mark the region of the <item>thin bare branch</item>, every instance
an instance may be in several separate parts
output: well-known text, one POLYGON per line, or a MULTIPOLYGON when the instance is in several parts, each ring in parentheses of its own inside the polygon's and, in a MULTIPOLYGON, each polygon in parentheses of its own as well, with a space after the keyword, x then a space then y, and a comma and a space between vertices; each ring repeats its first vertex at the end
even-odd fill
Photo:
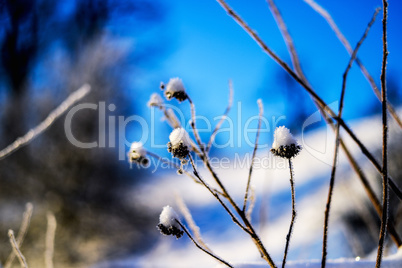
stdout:
MULTIPOLYGON (((301 78, 282 60, 265 44, 262 40, 233 10, 227 4, 224 0, 216 0, 238 24, 248 33, 267 54, 271 57, 294 79, 308 92, 313 99, 316 104, 322 112, 325 119, 328 124, 332 124, 334 120, 338 122, 345 130, 348 134, 359 147, 364 155, 365 155, 382 175, 382 168, 374 157, 363 144, 344 121, 342 118, 338 118, 334 112, 317 94, 305 81, 301 78), (333 119, 327 117, 325 114, 327 114, 333 119)), ((394 181, 389 176, 389 184, 392 189, 401 201, 402 199, 402 192, 394 181)))
POLYGON ((256 199, 256 195, 254 187, 250 187, 249 195, 248 199, 249 201, 249 205, 246 212, 246 217, 250 222, 251 220, 251 216, 255 206, 256 199))
POLYGON ((20 148, 28 144, 39 135, 52 125, 54 121, 58 118, 65 112, 74 104, 85 96, 90 92, 90 87, 87 83, 80 88, 74 92, 65 100, 54 110, 47 116, 47 118, 34 128, 30 130, 23 136, 18 138, 11 144, 7 146, 7 147, 0 151, 0 160, 8 156, 20 148))
MULTIPOLYGON (((322 258, 321 265, 322 268, 326 267, 327 247, 328 229, 330 210, 335 180, 336 169, 338 160, 338 156, 340 140, 340 126, 337 122, 335 133, 335 147, 331 174, 326 206, 324 221, 323 242, 322 258)), ((377 15, 379 11, 377 8, 365 31, 362 37, 357 44, 354 50, 343 75, 343 80, 340 99, 338 118, 342 118, 343 109, 344 105, 344 99, 346 88, 346 83, 348 74, 356 57, 358 50, 364 41, 372 25, 375 21, 377 15)))
POLYGON ((227 212, 235 223, 242 229, 246 232, 250 234, 251 234, 249 230, 244 226, 240 222, 228 207, 222 200, 216 192, 202 179, 198 172, 193 159, 190 154, 189 156, 190 162, 193 168, 194 175, 199 179, 199 180, 207 189, 219 202, 222 206, 227 212))
POLYGON ((383 15, 382 26, 383 33, 382 37, 383 45, 383 50, 382 69, 380 78, 381 82, 382 104, 382 113, 383 135, 383 141, 382 158, 383 166, 382 170, 383 184, 383 208, 381 220, 381 225, 380 229, 379 242, 377 253, 376 264, 376 268, 380 268, 383 254, 383 250, 388 220, 389 191, 388 186, 389 182, 388 175, 388 161, 387 157, 388 151, 388 134, 387 111, 387 96, 386 75, 387 59, 388 55, 387 38, 387 27, 388 5, 388 0, 383 0, 383 15))
MULTIPOLYGON (((308 4, 319 14, 325 19, 335 33, 338 38, 344 46, 350 55, 353 53, 352 47, 340 30, 330 14, 321 6, 313 0, 303 0, 308 4)), ((372 87, 374 93, 381 103, 381 94, 373 78, 357 56, 355 61, 361 70, 366 79, 372 87)), ((402 121, 400 117, 399 117, 391 103, 387 102, 387 107, 390 113, 399 126, 402 128, 402 121)))
POLYGON ((280 30, 287 47, 290 55, 291 57, 293 67, 297 74, 307 83, 308 83, 308 81, 305 76, 302 70, 299 58, 292 38, 290 34, 279 10, 273 0, 267 0, 270 9, 275 19, 280 30))
POLYGON ((243 209, 241 210, 245 213, 246 209, 248 198, 251 180, 251 176, 252 176, 254 162, 258 145, 259 138, 261 126, 261 122, 263 114, 263 105, 261 99, 258 99, 257 102, 259 110, 259 117, 257 130, 255 144, 252 156, 251 163, 249 170, 249 172, 246 189, 244 197, 243 209))
MULTIPOLYGON (((16 241, 18 245, 18 247, 21 247, 27 232, 28 228, 29 227, 33 211, 33 207, 32 203, 27 203, 26 206, 19 231, 17 235, 16 241)), ((16 256, 14 250, 13 250, 8 257, 4 265, 4 268, 10 268, 16 256)))
POLYGON ((222 115, 220 120, 216 126, 212 133, 209 141, 206 148, 206 153, 208 153, 211 148, 212 144, 214 141, 217 133, 227 116, 232 106, 233 100, 233 85, 231 80, 229 80, 229 98, 228 105, 223 115, 222 115))
POLYGON ((221 258, 207 249, 205 248, 201 245, 192 237, 190 233, 186 228, 180 221, 176 220, 176 221, 187 235, 190 239, 196 246, 198 248, 215 259, 229 267, 234 267, 229 264, 229 263, 225 261, 221 258))
POLYGON ((285 268, 286 261, 291 237, 296 216, 295 197, 295 188, 294 184, 292 160, 290 159, 288 159, 289 166, 290 172, 290 183, 291 187, 292 207, 292 215, 288 233, 286 237, 286 242, 283 260, 282 263, 282 268, 285 268))
POLYGON ((10 229, 8 232, 9 239, 15 255, 18 257, 21 267, 25 268, 29 268, 28 267, 26 260, 24 256, 20 250, 19 246, 15 238, 13 230, 10 229))
POLYGON ((195 223, 191 213, 188 208, 183 199, 180 195, 176 193, 175 196, 176 203, 178 208, 183 216, 189 227, 192 232, 193 232, 195 239, 201 246, 207 250, 212 253, 212 251, 206 244, 203 240, 201 234, 200 229, 195 223))
POLYGON ((56 219, 53 213, 49 212, 47 214, 47 228, 45 244, 45 251, 44 255, 45 261, 45 267, 48 268, 52 268, 54 267, 53 263, 54 247, 55 234, 57 225, 56 219))

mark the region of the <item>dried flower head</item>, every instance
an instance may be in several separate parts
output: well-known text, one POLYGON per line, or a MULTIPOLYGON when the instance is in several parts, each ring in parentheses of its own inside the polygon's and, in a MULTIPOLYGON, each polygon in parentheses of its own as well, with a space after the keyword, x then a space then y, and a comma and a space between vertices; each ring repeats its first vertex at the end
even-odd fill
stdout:
POLYGON ((158 94, 157 93, 153 93, 150 98, 150 99, 147 104, 150 107, 156 107, 161 108, 163 105, 163 101, 162 97, 158 94))
POLYGON ((165 206, 160 214, 158 228, 162 234, 167 235, 173 235, 177 237, 175 238, 180 238, 183 234, 181 227, 178 223, 179 218, 177 214, 173 208, 169 206, 165 206))
POLYGON ((289 129, 283 126, 276 128, 274 134, 274 140, 271 151, 273 154, 280 157, 289 159, 294 157, 300 152, 302 148, 301 147, 297 142, 295 138, 291 134, 289 129))
POLYGON ((180 78, 171 78, 166 86, 165 87, 162 83, 160 88, 164 90, 164 94, 167 100, 171 100, 172 98, 176 98, 179 102, 183 101, 187 99, 187 95, 182 81, 180 78))
POLYGON ((143 147, 143 144, 140 142, 133 142, 128 153, 129 160, 131 163, 135 162, 146 165, 148 163, 148 159, 146 157, 146 151, 143 147))
POLYGON ((176 128, 170 133, 169 138, 170 142, 168 142, 168 151, 172 153, 174 157, 176 157, 182 159, 187 157, 190 151, 190 140, 189 136, 187 132, 184 128, 176 128))

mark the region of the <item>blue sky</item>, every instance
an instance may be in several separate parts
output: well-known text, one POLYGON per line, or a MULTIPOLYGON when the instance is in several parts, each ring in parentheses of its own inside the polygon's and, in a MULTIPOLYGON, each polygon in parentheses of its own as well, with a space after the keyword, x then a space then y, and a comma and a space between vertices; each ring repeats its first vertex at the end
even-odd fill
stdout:
MULTIPOLYGON (((284 90, 284 84, 277 76, 282 73, 278 66, 244 31, 222 8, 215 0, 176 0, 166 5, 166 23, 163 27, 169 29, 169 36, 165 41, 171 53, 161 62, 155 72, 145 74, 141 85, 144 89, 144 99, 156 90, 161 80, 167 82, 170 77, 181 77, 190 95, 197 105, 197 112, 211 118, 221 114, 226 107, 228 92, 228 80, 232 79, 235 92, 235 103, 241 101, 243 115, 247 118, 258 113, 256 101, 260 97, 265 105, 265 115, 268 119, 273 115, 291 116, 288 109, 297 109, 298 103, 289 103, 283 95, 277 93, 284 90)), ((306 75, 317 92, 328 104, 339 100, 342 81, 342 76, 349 59, 348 54, 324 19, 314 11, 302 0, 284 0, 276 1, 296 45, 306 75)), ((354 48, 361 37, 376 8, 383 4, 378 0, 368 0, 350 1, 316 1, 330 12, 340 29, 354 48)), ((248 1, 234 0, 227 2, 262 38, 280 57, 290 64, 290 59, 280 33, 265 0, 248 1)), ((380 105, 368 83, 355 65, 349 73, 345 103, 344 117, 351 119, 367 115, 371 109, 369 104, 375 103, 378 111, 380 105)), ((389 47, 388 74, 400 85, 402 75, 400 66, 402 41, 400 31, 402 20, 400 13, 402 4, 398 1, 389 1, 389 24, 388 33, 389 47)), ((358 55, 379 85, 382 55, 381 24, 382 15, 381 11, 358 55)), ((301 87, 296 86, 291 90, 299 90, 297 97, 308 98, 301 87)), ((315 110, 311 104, 305 109, 315 110)), ((236 106, 231 114, 235 116, 236 106)))

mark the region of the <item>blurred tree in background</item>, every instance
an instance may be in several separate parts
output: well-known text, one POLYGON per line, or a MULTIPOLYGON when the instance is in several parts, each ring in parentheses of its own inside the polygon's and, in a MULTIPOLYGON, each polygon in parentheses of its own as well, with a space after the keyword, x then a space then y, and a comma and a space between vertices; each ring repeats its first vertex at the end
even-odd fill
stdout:
MULTIPOLYGON (((162 48, 148 42, 146 33, 162 31, 163 16, 157 1, 135 0, 71 0, 63 1, 41 0, 2 0, 0 4, 0 99, 1 107, 0 124, 0 148, 5 147, 40 122, 72 92, 85 83, 89 83, 93 91, 82 101, 97 104, 101 102, 116 104, 116 113, 126 116, 135 113, 133 96, 136 68, 164 52, 162 48)), ((58 267, 85 266, 93 262, 139 250, 150 243, 149 230, 154 231, 154 225, 148 223, 149 215, 134 204, 128 202, 128 185, 132 186, 139 171, 129 170, 127 162, 118 161, 117 152, 112 148, 81 149, 70 144, 66 137, 63 116, 43 134, 26 147, 16 152, 0 162, 0 260, 4 262, 11 250, 7 236, 7 229, 18 230, 25 202, 34 203, 34 215, 23 250, 32 267, 43 266, 44 237, 46 230, 46 211, 50 210, 55 213, 58 224, 55 243, 55 259, 58 267)), ((85 142, 98 140, 99 124, 98 111, 87 109, 77 113, 73 118, 72 131, 77 140, 85 142)))

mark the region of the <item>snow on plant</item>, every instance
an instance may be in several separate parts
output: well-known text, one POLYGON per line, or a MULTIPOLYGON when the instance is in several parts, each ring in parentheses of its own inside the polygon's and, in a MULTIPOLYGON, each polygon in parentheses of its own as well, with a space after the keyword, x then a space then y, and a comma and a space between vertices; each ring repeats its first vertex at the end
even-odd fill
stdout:
POLYGON ((301 147, 297 142, 296 140, 290 132, 290 130, 284 126, 281 126, 276 128, 274 134, 274 140, 271 151, 274 155, 284 158, 290 159, 294 157, 301 151, 301 147))
POLYGON ((162 234, 167 235, 171 235, 176 236, 177 239, 181 237, 183 234, 183 232, 179 223, 179 217, 173 208, 169 206, 165 206, 160 214, 158 228, 162 234))
POLYGON ((296 216, 295 199, 295 191, 293 173, 293 167, 291 159, 295 157, 301 150, 301 147, 291 133, 289 129, 284 126, 276 127, 274 134, 274 140, 271 151, 274 155, 280 157, 288 159, 290 172, 290 180, 292 200, 292 216, 288 234, 286 238, 286 242, 284 255, 282 263, 282 267, 285 267, 288 250, 289 248, 290 240, 296 216))
POLYGON ((161 89, 164 90, 164 94, 167 100, 172 100, 170 99, 175 98, 180 102, 186 100, 188 96, 187 96, 182 80, 179 78, 171 78, 166 86, 162 83, 161 84, 161 89))
POLYGON ((143 146, 144 145, 140 142, 133 142, 128 153, 129 162, 131 163, 135 162, 137 163, 146 165, 148 163, 148 159, 146 157, 146 153, 147 153, 143 146))

